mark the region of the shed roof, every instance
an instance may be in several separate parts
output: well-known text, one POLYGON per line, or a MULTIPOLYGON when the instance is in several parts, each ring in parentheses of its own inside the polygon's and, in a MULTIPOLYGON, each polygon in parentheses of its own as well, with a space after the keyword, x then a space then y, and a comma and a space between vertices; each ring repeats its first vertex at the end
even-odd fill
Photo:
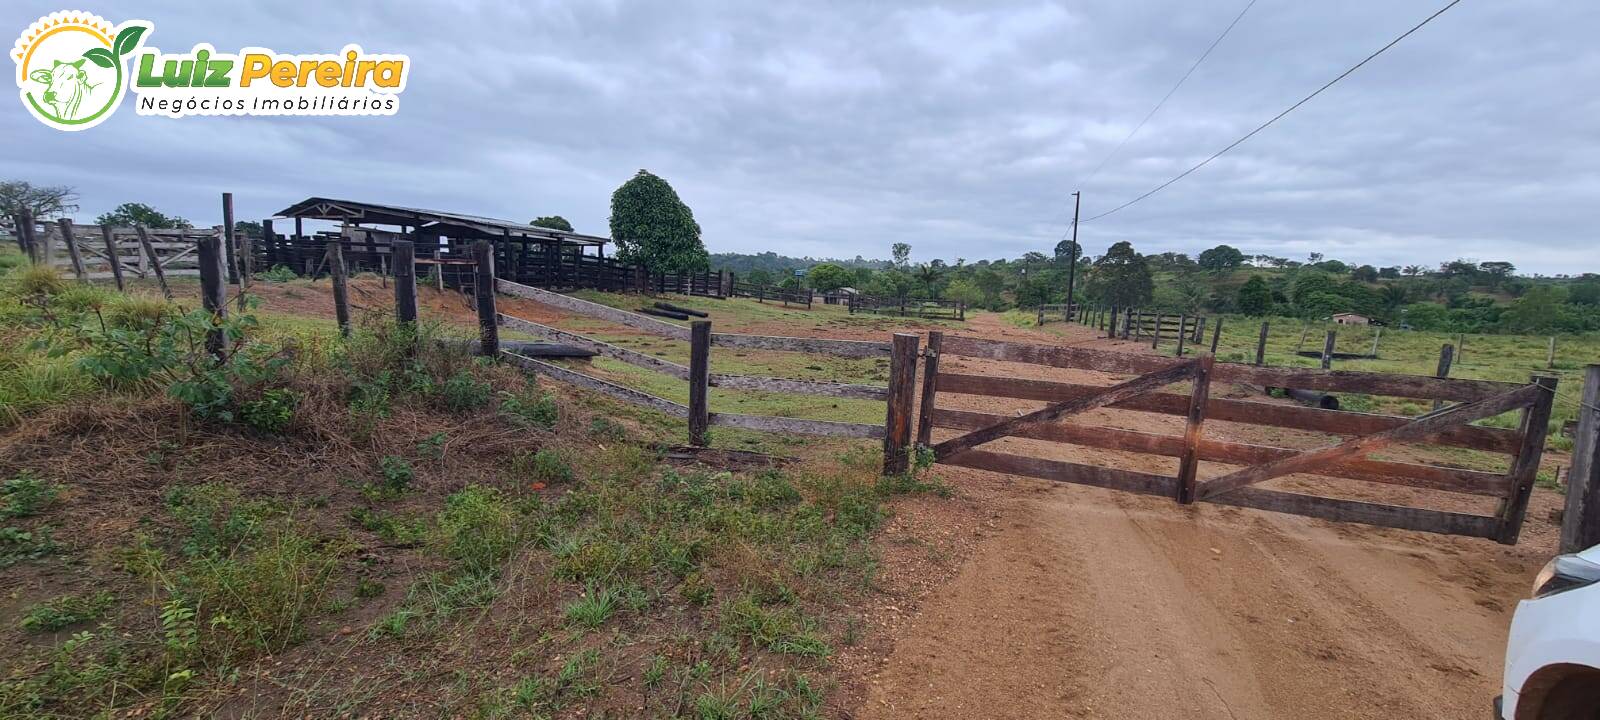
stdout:
POLYGON ((524 223, 467 214, 321 197, 310 197, 280 211, 275 215, 282 217, 411 226, 426 229, 464 230, 479 237, 496 238, 507 235, 524 238, 557 240, 572 244, 588 246, 602 246, 612 241, 607 238, 532 226, 524 223))

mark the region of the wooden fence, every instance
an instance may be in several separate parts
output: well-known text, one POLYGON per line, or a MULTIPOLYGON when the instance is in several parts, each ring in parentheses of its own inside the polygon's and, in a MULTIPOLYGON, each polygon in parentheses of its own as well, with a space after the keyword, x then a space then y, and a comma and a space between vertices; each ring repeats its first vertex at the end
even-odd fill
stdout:
POLYGON ((762 303, 769 301, 781 302, 786 307, 791 305, 804 307, 809 310, 812 306, 813 294, 809 289, 798 288, 794 289, 787 289, 780 286, 755 284, 733 280, 730 272, 730 280, 731 296, 738 297, 753 298, 762 303))
POLYGON ((1556 384, 1555 378, 1535 376, 1526 384, 1371 373, 1280 368, 1214 362, 1212 355, 1182 359, 944 336, 932 332, 920 412, 919 443, 931 445, 937 462, 1133 492, 1170 496, 1182 503, 1201 501, 1382 526, 1490 538, 1510 545, 1518 538, 1540 460, 1556 384), (1294 473, 1496 498, 1500 510, 1491 516, 1360 501, 1255 487, 1260 483, 1294 473), (1418 417, 1391 416, 1209 397, 1215 382, 1441 400, 1456 403, 1418 417), (1008 436, 1180 459, 1177 472, 1171 476, 980 449, 980 444, 1008 436), (958 356, 1138 376, 1108 387, 995 375, 954 373, 939 367, 939 357, 958 356), (1414 462, 1371 458, 1368 453, 1398 443, 1463 447, 1510 456, 1509 471, 1495 473, 1414 462), (1204 433, 1209 420, 1340 435, 1336 444, 1310 451, 1208 438, 1204 433), (1166 435, 1055 421, 1101 407, 1187 417, 1183 435, 1166 435), (938 398, 948 393, 1047 402, 1043 409, 1019 416, 940 408, 938 398), (1517 430, 1475 426, 1471 422, 1518 409, 1523 415, 1517 430), (1202 460, 1234 468, 1212 479, 1200 480, 1196 469, 1202 460), (934 444, 931 432, 936 427, 966 432, 934 444), (1155 392, 1161 387, 1184 381, 1192 387, 1188 394, 1155 392))
POLYGON ((927 318, 961 320, 965 320, 965 303, 961 301, 924 298, 893 298, 862 295, 850 295, 849 313, 867 313, 887 315, 912 316, 927 318))
POLYGON ((29 223, 18 217, 13 239, 34 262, 61 268, 70 272, 77 278, 91 280, 177 276, 199 276, 198 244, 200 240, 222 236, 221 228, 197 229, 160 229, 75 224, 68 220, 29 223))

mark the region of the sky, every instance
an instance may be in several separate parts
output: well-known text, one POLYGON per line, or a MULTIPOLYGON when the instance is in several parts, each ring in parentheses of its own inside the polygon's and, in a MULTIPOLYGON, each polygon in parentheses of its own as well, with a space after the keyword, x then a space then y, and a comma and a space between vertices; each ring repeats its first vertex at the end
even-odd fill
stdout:
MULTIPOLYGON (((0 178, 74 186, 83 222, 124 201, 144 202, 203 226, 220 222, 220 192, 232 191, 240 219, 261 218, 310 195, 399 204, 522 220, 559 213, 584 232, 606 235, 610 193, 641 168, 666 178, 696 215, 708 250, 824 257, 887 257, 891 243, 910 243, 913 261, 994 259, 1050 250, 1070 229, 1072 191, 1082 190, 1084 218, 1104 212, 1158 185, 1256 127, 1438 9, 1447 0, 1259 0, 1158 114, 1092 177, 1088 177, 1244 6, 1247 0, 896 3, 890 2, 462 2, 85 3, 72 6, 9 0, 0 11, 0 29, 18 33, 38 16, 66 8, 155 23, 145 45, 176 53, 206 41, 227 52, 254 45, 282 52, 334 52, 351 41, 371 52, 408 54, 413 66, 397 115, 366 117, 149 117, 135 114, 131 95, 106 123, 78 134, 50 130, 13 103, 0 110, 0 178)), ((1091 256, 1124 239, 1144 253, 1198 252, 1215 245, 1302 260, 1312 251, 1353 263, 1431 265, 1457 258, 1512 261, 1525 274, 1600 272, 1600 12, 1600 4, 1583 0, 1466 1, 1228 155, 1142 202, 1078 228, 1091 256)))

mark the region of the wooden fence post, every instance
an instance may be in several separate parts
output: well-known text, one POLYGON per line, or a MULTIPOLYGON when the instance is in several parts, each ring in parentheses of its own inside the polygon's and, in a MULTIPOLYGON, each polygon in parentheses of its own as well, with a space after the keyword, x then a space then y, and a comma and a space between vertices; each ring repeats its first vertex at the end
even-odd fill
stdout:
POLYGON ((923 380, 917 424, 916 443, 922 446, 931 446, 931 433, 933 426, 933 414, 936 404, 936 381, 939 365, 939 355, 942 344, 942 331, 931 331, 928 336, 928 344, 924 352, 923 380))
POLYGON ((391 253, 393 257, 393 270, 395 285, 396 319, 403 323, 415 323, 418 317, 417 291, 415 269, 415 244, 411 241, 396 241, 391 244, 391 253))
POLYGON ((347 285, 347 269, 342 252, 342 244, 337 240, 329 240, 326 245, 326 252, 332 287, 337 322, 341 336, 346 337, 350 336, 350 315, 347 285))
POLYGON ((489 240, 480 240, 473 244, 472 252, 476 263, 474 269, 475 276, 474 291, 480 331, 480 355, 491 358, 498 357, 499 348, 498 327, 498 315, 496 305, 496 292, 495 251, 494 246, 489 240))
POLYGON ((225 272, 224 267, 225 260, 220 237, 213 235, 199 239, 196 253, 199 267, 202 305, 213 316, 212 327, 207 333, 206 344, 208 353, 219 362, 225 359, 226 336, 219 323, 226 318, 225 272))
POLYGON ((1379 346, 1383 330, 1382 326, 1376 327, 1376 329, 1371 350, 1369 354, 1372 358, 1376 359, 1379 346))
POLYGON ((1554 335, 1549 338, 1549 344, 1547 356, 1547 369, 1554 369, 1555 365, 1556 339, 1554 335))
POLYGON ((1336 341, 1336 330, 1328 330, 1326 333, 1324 347, 1321 356, 1321 368, 1327 370, 1331 368, 1331 363, 1334 352, 1336 341))
POLYGON ((1197 361, 1198 365, 1193 380, 1184 438, 1184 449, 1181 456, 1177 479, 1177 502, 1184 504, 1193 503, 1197 484, 1198 452, 1209 395, 1209 386, 1215 358, 1210 354, 1202 354, 1197 361))
MULTIPOLYGON (((1454 348, 1451 344, 1446 343, 1442 345, 1435 376, 1439 378, 1448 378, 1450 372, 1453 360, 1454 348)), ((1435 400, 1433 404, 1433 409, 1438 411, 1443 405, 1443 400, 1435 400)))
POLYGON ((913 406, 915 393, 915 382, 919 336, 915 334, 897 333, 893 335, 888 387, 884 448, 884 475, 891 475, 906 472, 908 465, 907 451, 912 441, 913 406))
POLYGON ((135 226, 135 230, 150 266, 166 299, 170 301, 174 298, 167 284, 162 266, 144 225, 140 224, 135 226))
POLYGON ((1498 542, 1511 546, 1517 542, 1537 475, 1542 454, 1547 438, 1547 431, 1558 380, 1555 376, 1532 376, 1529 381, 1545 389, 1523 413, 1521 426, 1522 434, 1521 444, 1508 474, 1510 482, 1510 495, 1503 501, 1498 542))
POLYGON ((34 254, 30 240, 32 234, 31 227, 31 212, 25 209, 12 215, 15 232, 15 239, 20 250, 31 262, 34 254))
POLYGON ((1219 316, 1216 320, 1212 333, 1212 339, 1210 345, 1210 351, 1214 356, 1217 351, 1224 318, 1219 316))
POLYGON ((1161 340, 1162 330, 1162 324, 1164 321, 1164 314, 1159 313, 1155 315, 1155 319, 1151 349, 1157 349, 1161 340))
POLYGON ((688 407, 689 441, 690 446, 704 447, 708 444, 709 412, 709 360, 712 336, 712 323, 708 320, 695 320, 690 323, 690 351, 689 380, 690 390, 688 407))
POLYGON ((1264 355, 1269 333, 1269 321, 1263 321, 1260 328, 1254 363, 1255 367, 1264 365, 1264 355))
POLYGON ((1187 323, 1187 319, 1186 315, 1180 315, 1177 336, 1177 346, 1175 356, 1182 358, 1186 342, 1188 336, 1185 331, 1187 323))
POLYGON ((72 221, 67 218, 60 218, 58 223, 63 239, 67 247, 75 276, 80 281, 87 281, 87 275, 82 256, 76 238, 72 221))
POLYGON ((1578 410, 1577 426, 1571 466, 1567 474, 1567 487, 1560 540, 1559 551, 1563 553, 1577 552, 1600 543, 1600 364, 1587 365, 1581 401, 1578 410))
POLYGON ((111 226, 102 224, 100 227, 106 248, 107 254, 115 284, 119 292, 125 290, 125 283, 123 275, 120 251, 111 226))
POLYGON ((1192 342, 1197 345, 1203 343, 1204 339, 1204 332, 1209 319, 1204 316, 1199 316, 1194 324, 1192 342))
POLYGON ((1458 341, 1456 345, 1455 360, 1465 365, 1465 333, 1458 333, 1458 341))
POLYGON ((228 284, 240 284, 240 277, 238 255, 236 248, 237 238, 234 217, 233 196, 231 192, 223 192, 222 197, 222 210, 224 229, 223 234, 228 284))
POLYGON ((1131 307, 1124 310, 1124 320, 1122 332, 1122 339, 1125 340, 1129 339, 1130 327, 1133 321, 1134 315, 1134 311, 1131 307))

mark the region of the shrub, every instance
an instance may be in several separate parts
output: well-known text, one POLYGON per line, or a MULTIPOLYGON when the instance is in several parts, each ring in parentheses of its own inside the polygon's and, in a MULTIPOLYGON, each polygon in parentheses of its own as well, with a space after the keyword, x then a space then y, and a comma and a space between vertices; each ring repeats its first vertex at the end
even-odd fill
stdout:
POLYGON ((526 427, 534 427, 547 430, 553 429, 559 418, 559 410, 553 398, 549 394, 540 393, 535 397, 531 397, 526 393, 521 394, 501 393, 500 413, 514 423, 526 427))
POLYGON ((244 403, 241 408, 242 418, 246 425, 264 432, 276 434, 284 432, 292 421, 300 396, 292 390, 284 388, 265 390, 259 399, 244 403))
POLYGON ((4 502, 0 506, 0 518, 14 518, 35 515, 53 503, 58 499, 62 489, 60 485, 42 480, 30 471, 24 470, 0 486, 0 497, 4 502))
POLYGON ((58 294, 67 289, 68 283, 60 271, 52 266, 33 264, 12 273, 15 283, 16 292, 23 296, 42 295, 50 296, 58 294))
POLYGON ((279 512, 273 503, 262 500, 243 500, 236 489, 221 482, 213 482, 198 485, 174 487, 166 496, 167 508, 187 530, 189 536, 183 547, 185 553, 191 555, 213 555, 230 553, 249 545, 261 536, 266 521, 279 512))
POLYGON ((54 632, 75 624, 100 618, 114 603, 114 596, 109 592, 103 591, 89 597, 70 595, 61 596, 46 602, 35 605, 25 610, 19 624, 22 629, 32 632, 54 632))
POLYGON ((202 638, 206 654, 229 659, 235 646, 244 645, 275 653, 304 638, 308 618, 322 606, 345 546, 321 542, 288 524, 272 532, 263 544, 253 552, 199 557, 182 570, 178 584, 179 596, 205 610, 208 616, 202 638))
POLYGON ((266 271, 257 273, 253 277, 269 282, 278 282, 276 283, 288 282, 297 279, 298 275, 289 267, 281 264, 278 264, 266 271))
POLYGON ((414 471, 409 461, 402 457, 387 454, 380 459, 380 470, 384 479, 384 489, 391 492, 398 493, 406 491, 414 479, 414 471))
POLYGON ((509 503, 496 489, 473 485, 449 496, 437 519, 440 546, 443 554, 457 563, 469 575, 495 575, 509 558, 518 538, 517 518, 509 503))
POLYGON ((542 448, 530 456, 525 456, 527 460, 518 464, 525 465, 524 471, 536 480, 547 483, 565 483, 573 480, 574 474, 570 464, 555 450, 548 448, 542 448))
POLYGON ((492 389, 489 383, 479 379, 468 370, 461 370, 450 376, 441 387, 440 394, 446 408, 453 412, 465 412, 478 409, 487 405, 490 399, 492 389))
POLYGON ((143 296, 123 296, 108 305, 104 318, 109 327, 117 329, 137 331, 148 331, 158 326, 175 311, 174 306, 161 299, 143 296))

